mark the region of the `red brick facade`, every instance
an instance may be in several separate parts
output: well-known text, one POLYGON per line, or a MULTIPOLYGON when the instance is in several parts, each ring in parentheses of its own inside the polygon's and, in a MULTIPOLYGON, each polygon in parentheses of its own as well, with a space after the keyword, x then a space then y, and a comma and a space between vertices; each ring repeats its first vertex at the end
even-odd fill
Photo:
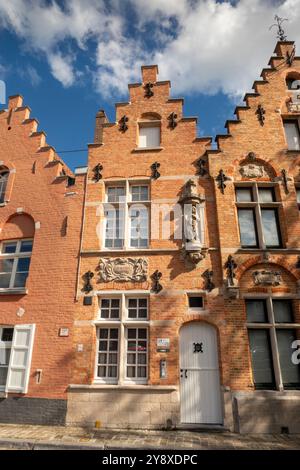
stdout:
POLYGON ((30 118, 30 109, 23 105, 21 95, 9 98, 8 109, 0 112, 0 138, 1 144, 0 155, 1 167, 10 170, 0 213, 1 266, 5 271, 5 264, 3 243, 14 240, 33 239, 33 245, 29 273, 24 289, 4 288, 5 281, 2 276, 0 294, 0 327, 13 327, 20 324, 36 325, 32 353, 28 390, 26 394, 17 394, 18 400, 12 401, 13 393, 0 392, 6 398, 0 401, 0 420, 47 422, 64 422, 66 394, 71 375, 72 328, 81 224, 84 177, 78 176, 72 186, 72 173, 60 159, 53 148, 46 143, 45 133, 37 131, 37 120, 30 118), (70 331, 66 337, 60 336, 60 328, 66 328, 70 331), (30 398, 35 399, 31 405, 27 405, 30 398))

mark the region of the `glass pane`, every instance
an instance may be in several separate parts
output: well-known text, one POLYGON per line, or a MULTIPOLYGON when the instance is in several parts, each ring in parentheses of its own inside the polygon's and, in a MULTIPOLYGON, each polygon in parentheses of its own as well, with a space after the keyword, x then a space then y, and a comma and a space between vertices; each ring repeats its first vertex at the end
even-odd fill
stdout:
POLYGON ((270 345, 269 334, 268 330, 249 330, 249 340, 252 360, 252 364, 254 379, 254 381, 256 388, 274 388, 274 379, 273 368, 270 345))
POLYGON ((128 338, 133 339, 131 338, 136 338, 136 329, 128 329, 128 338))
POLYGON ((129 309, 128 312, 128 317, 131 318, 137 318, 137 310, 135 309, 129 309))
POLYGON ((7 375, 8 371, 8 367, 0 367, 0 385, 1 387, 5 387, 6 383, 7 375))
POLYGON ((202 308, 203 306, 203 298, 201 297, 191 297, 190 295, 189 300, 189 307, 192 308, 202 308))
POLYGON ((294 121, 285 121, 284 124, 285 132, 289 151, 290 150, 300 150, 300 143, 299 130, 298 123, 294 121))
POLYGON ((22 241, 21 243, 20 252, 31 252, 32 250, 33 241, 32 240, 28 240, 26 241, 22 241))
POLYGON ((160 146, 160 127, 144 127, 140 126, 139 131, 139 147, 149 147, 151 148, 160 146))
POLYGON ((139 328, 138 331, 138 337, 139 339, 143 339, 147 338, 147 331, 148 330, 144 329, 139 328))
POLYGON ((146 378, 146 367, 142 366, 138 366, 138 378, 146 378))
POLYGON ((136 354, 129 353, 128 355, 127 353, 127 363, 130 364, 135 364, 136 362, 136 354))
POLYGON ((107 349, 108 341, 99 341, 99 351, 107 351, 107 349))
POLYGON ((112 364, 117 364, 117 354, 115 353, 109 353, 109 363, 112 364))
POLYGON ((113 340, 112 342, 112 339, 109 343, 109 351, 117 351, 118 349, 118 341, 113 340))
POLYGON ((147 309, 139 309, 139 318, 147 318, 147 309))
POLYGON ((258 188, 259 197, 259 201, 262 202, 273 202, 275 201, 275 197, 274 190, 273 188, 258 188))
POLYGON ((111 299, 111 307, 114 308, 119 308, 120 300, 118 299, 111 299))
POLYGON ((109 310, 107 309, 101 309, 101 318, 107 319, 108 317, 109 319, 109 310))
POLYGON ((254 211, 251 209, 238 209, 238 215, 240 234, 241 241, 241 245, 246 247, 257 247, 257 239, 255 222, 254 215, 254 211))
POLYGON ((249 202, 253 201, 253 196, 252 189, 250 188, 236 188, 236 201, 239 202, 249 202))
POLYGON ((9 288, 11 275, 10 273, 8 274, 0 274, 0 288, 9 288))
POLYGON ((127 346, 128 351, 136 351, 137 347, 136 346, 136 342, 134 341, 128 341, 128 348, 127 346))
POLYGON ((271 247, 280 246, 280 240, 279 231, 276 214, 276 210, 272 209, 261 209, 262 225, 264 241, 267 247, 271 247))
POLYGON ((124 201, 125 192, 125 188, 123 187, 108 187, 107 190, 107 198, 108 202, 120 202, 124 201))
POLYGON ((266 302, 263 300, 247 300, 246 302, 247 322, 250 323, 262 323, 267 323, 268 321, 268 317, 267 313, 266 302))
POLYGON ((138 341, 138 351, 146 351, 147 349, 147 345, 146 341, 138 341))
POLYGON ((108 366, 108 377, 112 378, 116 378, 117 376, 117 367, 115 366, 108 366))
POLYGON ((147 201, 148 199, 148 186, 132 186, 131 189, 132 197, 132 201, 147 201))
POLYGON ((101 299, 101 308, 108 308, 109 306, 109 299, 101 299))
POLYGON ((0 365, 9 365, 9 361, 11 352, 11 349, 9 348, 0 348, 0 365))
POLYGON ((273 307, 275 322, 278 323, 291 323, 294 321, 293 316, 292 304, 291 301, 287 300, 274 300, 273 298, 272 304, 273 302, 273 307))
POLYGON ((14 329, 12 328, 3 328, 1 338, 2 342, 3 341, 11 342, 13 337, 13 333, 14 329))
POLYGON ((297 199, 297 203, 300 204, 300 188, 298 188, 296 189, 297 199))
POLYGON ((292 354, 296 351, 292 347, 292 343, 297 339, 295 330, 276 330, 280 362, 283 384, 285 388, 295 388, 300 386, 300 365, 292 363, 292 354))
POLYGON ((17 272, 28 272, 29 270, 30 263, 30 259, 29 257, 27 258, 20 258, 18 261, 17 268, 17 272))
POLYGON ((142 307, 147 307, 147 300, 146 298, 144 299, 139 299, 139 306, 142 307))
POLYGON ((15 279, 14 282, 13 287, 25 287, 26 283, 26 280, 28 276, 28 275, 27 271, 26 273, 18 273, 15 275, 15 279))
POLYGON ((106 368, 105 366, 102 366, 98 367, 98 377, 106 377, 106 368))
POLYGON ((102 364, 106 364, 107 360, 107 354, 103 353, 100 353, 99 356, 99 363, 102 364))
POLYGON ((137 303, 137 299, 128 299, 128 304, 129 308, 132 307, 136 307, 137 303))
POLYGON ((118 329, 110 329, 110 338, 113 339, 118 339, 118 329))
POLYGON ((119 309, 111 309, 111 318, 114 319, 118 319, 119 317, 119 309))
POLYGON ((2 253, 14 253, 16 252, 16 248, 17 244, 16 242, 6 242, 8 243, 3 243, 2 248, 2 253))
POLYGON ((128 366, 127 369, 127 377, 130 378, 135 378, 135 371, 136 367, 132 366, 128 366))
POLYGON ((146 354, 138 354, 138 364, 146 364, 146 358, 147 358, 146 354))
POLYGON ((13 265, 14 259, 0 259, 0 273, 11 273, 13 265))
POLYGON ((100 330, 99 337, 102 339, 108 338, 108 329, 103 329, 101 328, 100 330))

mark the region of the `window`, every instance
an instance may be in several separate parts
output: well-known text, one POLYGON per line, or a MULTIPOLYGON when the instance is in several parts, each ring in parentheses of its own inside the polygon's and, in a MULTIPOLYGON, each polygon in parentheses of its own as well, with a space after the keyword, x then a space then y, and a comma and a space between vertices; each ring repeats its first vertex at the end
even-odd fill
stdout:
POLYGON ((9 174, 9 170, 7 168, 1 167, 0 170, 0 204, 5 202, 5 195, 7 184, 9 174))
POLYGON ((236 187, 236 201, 239 227, 241 244, 242 248, 278 248, 282 246, 278 214, 278 207, 280 203, 276 202, 274 187, 268 186, 269 187, 260 186, 255 183, 250 186, 240 187, 236 187))
POLYGON ((30 259, 32 250, 33 240, 23 240, 3 242, 2 241, 0 259, 0 289, 9 289, 25 287, 27 277, 29 273, 30 259))
POLYGON ((203 309, 203 297, 199 296, 197 296, 189 295, 188 297, 189 309, 197 310, 202 309, 203 309))
POLYGON ((8 392, 21 393, 27 394, 28 389, 29 377, 30 373, 31 361, 34 340, 35 328, 34 324, 28 324, 24 325, 17 325, 13 327, 9 326, 0 326, 0 390, 8 392))
POLYGON ((148 298, 144 296, 134 296, 123 294, 117 297, 104 297, 99 299, 99 317, 97 333, 97 340, 96 381, 115 384, 120 383, 146 383, 148 375, 148 298))
POLYGON ((300 209, 300 187, 296 187, 296 195, 298 207, 299 211, 300 209))
POLYGON ((160 147, 160 122, 156 124, 152 122, 146 123, 144 122, 139 124, 139 130, 138 147, 141 148, 155 148, 160 147))
POLYGON ((284 121, 284 126, 286 139, 288 146, 288 150, 292 150, 296 151, 300 150, 300 140, 299 125, 297 120, 288 120, 284 121))
POLYGON ((149 186, 145 184, 131 183, 126 182, 123 186, 107 186, 106 191, 105 218, 105 248, 118 249, 143 248, 147 248, 149 243, 149 186))
POLYGON ((0 390, 4 390, 6 386, 7 377, 12 344, 13 334, 13 328, 7 327, 0 327, 0 390))
POLYGON ((286 80, 286 84, 288 89, 291 90, 300 90, 300 80, 296 78, 292 78, 288 77, 286 80))
POLYGON ((294 323, 293 310, 292 301, 287 299, 268 298, 266 299, 260 299, 246 300, 247 322, 252 363, 254 383, 256 389, 300 389, 300 365, 292 363, 292 354, 296 350, 292 348, 292 344, 296 339, 300 339, 300 324, 294 323))

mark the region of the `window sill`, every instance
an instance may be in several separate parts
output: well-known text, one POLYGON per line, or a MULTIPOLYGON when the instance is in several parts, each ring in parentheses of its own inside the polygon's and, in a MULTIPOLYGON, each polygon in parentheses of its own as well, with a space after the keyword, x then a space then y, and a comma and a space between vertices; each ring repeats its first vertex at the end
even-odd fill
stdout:
POLYGON ((132 150, 133 153, 138 152, 145 152, 156 151, 160 151, 164 149, 164 147, 160 147, 160 146, 158 147, 137 147, 132 150))
POLYGON ((0 295, 24 295, 28 294, 28 289, 26 288, 10 288, 8 289, 0 289, 0 295))
POLYGON ((132 389, 149 391, 148 390, 166 391, 177 390, 178 387, 175 385, 152 385, 142 384, 144 385, 138 384, 121 384, 123 385, 115 384, 105 384, 101 383, 101 384, 95 382, 89 385, 85 384, 80 385, 80 384, 69 384, 69 390, 91 390, 89 391, 96 390, 106 390, 110 389, 119 390, 132 390, 132 389))

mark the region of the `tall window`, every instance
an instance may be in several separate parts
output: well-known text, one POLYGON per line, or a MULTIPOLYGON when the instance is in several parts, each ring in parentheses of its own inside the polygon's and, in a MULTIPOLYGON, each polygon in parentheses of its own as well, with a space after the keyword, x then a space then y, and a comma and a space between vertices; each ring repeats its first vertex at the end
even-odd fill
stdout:
POLYGON ((13 335, 13 328, 9 327, 0 327, 0 390, 5 389, 7 378, 11 350, 13 335))
POLYGON ((0 289, 9 289, 25 287, 27 277, 28 277, 33 242, 32 238, 28 240, 22 240, 2 242, 1 246, 0 261, 0 289))
POLYGON ((293 362, 292 355, 295 350, 293 347, 294 340, 300 339, 300 324, 294 323, 293 306, 291 300, 276 298, 269 298, 265 299, 256 299, 246 300, 247 323, 252 362, 254 384, 256 389, 300 389, 300 365, 293 362))
POLYGON ((160 147, 161 143, 160 130, 160 121, 158 122, 153 122, 153 121, 148 123, 144 122, 139 124, 139 128, 138 147, 141 148, 155 148, 160 147))
POLYGON ((278 248, 282 246, 278 214, 278 208, 281 204, 276 201, 274 187, 266 187, 260 186, 255 183, 248 186, 236 187, 236 201, 240 234, 241 246, 244 248, 278 248))
POLYGON ((106 191, 105 218, 105 248, 117 249, 144 248, 148 247, 149 239, 149 186, 146 184, 134 183, 130 184, 127 182, 123 185, 107 186, 106 191))
POLYGON ((300 139, 299 124, 297 120, 288 120, 284 121, 284 126, 286 139, 288 146, 288 150, 293 150, 297 151, 300 150, 300 139))
POLYGON ((99 317, 97 333, 97 349, 96 370, 95 377, 96 381, 107 383, 147 383, 148 373, 148 298, 122 294, 120 297, 104 297, 99 299, 99 317))
POLYGON ((0 170, 0 203, 6 202, 5 201, 5 196, 9 172, 7 168, 1 167, 0 170))

